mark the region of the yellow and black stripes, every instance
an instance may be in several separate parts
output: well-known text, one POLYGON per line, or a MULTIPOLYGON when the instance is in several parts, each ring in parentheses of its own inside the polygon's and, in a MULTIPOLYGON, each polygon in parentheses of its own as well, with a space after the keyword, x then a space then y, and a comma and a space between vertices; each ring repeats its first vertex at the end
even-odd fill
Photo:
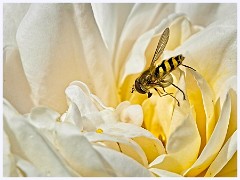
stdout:
POLYGON ((163 76, 164 76, 164 75, 169 73, 175 69, 180 65, 181 65, 183 60, 184 60, 184 57, 181 55, 177 55, 179 56, 172 57, 167 60, 163 60, 161 64, 158 66, 156 68, 154 73, 156 77, 163 76))

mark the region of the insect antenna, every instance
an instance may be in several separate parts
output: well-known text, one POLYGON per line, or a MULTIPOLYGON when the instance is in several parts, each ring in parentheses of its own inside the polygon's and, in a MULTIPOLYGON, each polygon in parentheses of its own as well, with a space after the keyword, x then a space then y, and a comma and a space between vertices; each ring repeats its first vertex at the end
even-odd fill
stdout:
POLYGON ((195 71, 197 71, 195 69, 189 66, 182 64, 182 66, 184 66, 195 71))

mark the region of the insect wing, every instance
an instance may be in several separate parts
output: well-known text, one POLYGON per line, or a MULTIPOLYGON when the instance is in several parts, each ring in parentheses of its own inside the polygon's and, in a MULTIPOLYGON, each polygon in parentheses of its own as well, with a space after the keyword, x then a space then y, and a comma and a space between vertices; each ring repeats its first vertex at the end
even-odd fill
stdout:
POLYGON ((157 61, 163 52, 165 48, 169 38, 169 34, 170 32, 169 28, 166 28, 162 34, 160 38, 156 49, 152 60, 151 65, 150 67, 154 67, 154 63, 157 61))

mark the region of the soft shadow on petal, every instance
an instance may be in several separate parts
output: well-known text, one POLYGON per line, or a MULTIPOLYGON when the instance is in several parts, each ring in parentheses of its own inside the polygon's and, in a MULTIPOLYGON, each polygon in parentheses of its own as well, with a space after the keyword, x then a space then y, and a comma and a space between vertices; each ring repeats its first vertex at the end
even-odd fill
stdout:
POLYGON ((109 149, 104 147, 98 146, 95 145, 94 147, 104 158, 111 166, 117 174, 117 176, 137 177, 150 177, 152 176, 150 172, 140 164, 138 163, 134 160, 125 155, 114 150, 109 149))
POLYGON ((24 71, 22 65, 19 52, 17 48, 13 46, 6 46, 8 47, 4 47, 3 66, 3 97, 5 98, 14 105, 17 110, 21 113, 28 113, 33 105, 33 103, 30 96, 31 94, 31 90, 29 85, 24 71))
POLYGON ((11 146, 8 138, 6 133, 5 132, 4 130, 3 133, 3 176, 6 177, 13 177, 18 176, 17 173, 17 168, 16 166, 14 157, 10 150, 11 146))
POLYGON ((14 157, 16 158, 16 165, 18 168, 18 170, 19 176, 30 177, 40 177, 45 176, 38 170, 40 169, 38 169, 31 163, 30 162, 23 159, 18 156, 14 157))
POLYGON ((206 117, 206 141, 207 143, 214 129, 216 122, 215 123, 214 105, 214 98, 215 98, 213 93, 207 82, 205 80, 198 72, 192 71, 191 71, 201 91, 203 103, 205 115, 206 117))
POLYGON ((111 72, 111 68, 108 54, 103 44, 99 33, 91 10, 91 6, 86 4, 75 5, 65 4, 42 4, 40 5, 32 4, 27 14, 22 21, 17 32, 17 40, 24 70, 32 91, 32 96, 35 105, 45 105, 63 113, 66 109, 66 104, 64 90, 71 81, 78 79, 88 84, 91 90, 103 100, 107 104, 111 106, 116 105, 117 100, 115 86, 115 81, 111 72), (113 97, 110 100, 109 96, 113 97))
POLYGON ((102 133, 98 133, 90 132, 84 133, 84 135, 90 142, 100 144, 107 147, 120 152, 130 157, 135 160, 147 168, 148 164, 147 158, 144 152, 140 146, 134 141, 129 138, 118 136, 109 135, 103 131, 102 133))
MULTIPOLYGON (((11 147, 12 153, 29 160, 37 169, 46 176, 77 176, 77 174, 69 168, 67 164, 65 164, 62 158, 57 154, 56 155, 56 150, 44 136, 42 136, 40 132, 33 126, 27 121, 27 119, 19 115, 10 117, 8 116, 4 116, 4 129, 9 138, 10 143, 14 146, 11 147)), ((5 108, 11 109, 11 107, 7 107, 5 104, 5 108)), ((13 109, 12 115, 15 110, 13 109)), ((9 110, 7 114, 10 114, 9 110)))
POLYGON ((65 159, 68 164, 77 172, 81 175, 84 176, 116 176, 114 171, 101 155, 94 149, 89 141, 78 131, 76 131, 76 129, 73 125, 62 123, 55 127, 57 128, 56 129, 55 144, 59 151, 65 159))
POLYGON ((26 3, 27 4, 20 3, 22 4, 16 3, 4 3, 3 6, 3 46, 7 46, 11 45, 16 46, 16 34, 18 27, 21 22, 21 21, 26 14, 30 6, 30 4, 26 3))
POLYGON ((236 13, 237 12, 237 8, 236 4, 232 3, 211 3, 213 4, 207 3, 177 3, 176 6, 175 11, 180 13, 184 13, 189 17, 190 21, 197 25, 206 26, 215 21, 221 19, 225 18, 226 16, 232 13, 236 13))
POLYGON ((143 113, 142 108, 141 106, 137 104, 135 105, 131 105, 129 101, 123 101, 125 102, 121 102, 117 107, 115 112, 117 113, 120 118, 120 121, 127 123, 131 123, 136 125, 141 126, 143 122, 143 113))
POLYGON ((96 3, 92 3, 91 5, 95 19, 104 42, 110 54, 112 62, 114 60, 114 56, 116 52, 118 42, 127 18, 128 18, 129 14, 131 10, 134 5, 129 3, 127 4, 122 4, 112 3, 106 4, 96 3))
POLYGON ((231 99, 229 93, 226 97, 224 104, 222 108, 220 116, 213 132, 208 142, 200 155, 193 165, 187 170, 184 172, 184 176, 195 176, 199 174, 203 171, 210 165, 217 155, 223 144, 226 135, 230 117, 231 107, 231 99))
POLYGON ((160 177, 183 177, 181 175, 168 171, 160 169, 154 168, 150 168, 149 170, 153 173, 160 177))
POLYGON ((207 177, 213 177, 226 165, 229 160, 233 157, 234 153, 236 153, 237 149, 237 131, 235 131, 233 135, 228 140, 224 145, 215 159, 211 164, 207 171, 205 175, 207 177))
POLYGON ((186 58, 184 63, 196 69, 200 73, 213 89, 214 94, 218 94, 224 88, 223 83, 232 76, 236 74, 236 62, 237 58, 236 49, 236 37, 237 33, 236 28, 236 14, 233 15, 217 21, 211 24, 201 31, 195 34, 182 44, 182 46, 176 49, 176 53, 182 53, 186 58))
MULTIPOLYGON (((150 165, 150 167, 162 169, 170 171, 176 173, 181 174, 181 172, 192 165, 197 158, 200 146, 200 137, 195 120, 194 119, 192 111, 193 111, 190 106, 188 100, 183 100, 182 93, 178 91, 175 97, 180 101, 180 108, 176 104, 172 116, 171 125, 169 131, 169 137, 167 140, 166 149, 167 153, 166 155, 162 155, 155 159, 150 165), (191 151, 188 150, 191 149, 191 151)), ((178 86, 185 92, 184 76, 182 74, 179 81, 178 86)))
POLYGON ((104 124, 98 127, 103 130, 103 132, 110 135, 124 137, 133 139, 133 140, 139 144, 145 153, 147 157, 149 162, 153 161, 156 157, 160 155, 165 153, 165 149, 161 141, 156 138, 148 131, 144 129, 133 124, 123 123, 116 123, 112 124, 104 124))
POLYGON ((216 177, 237 177, 238 171, 237 166, 238 168, 238 154, 236 151, 235 154, 233 156, 223 168, 217 175, 216 173, 216 177))

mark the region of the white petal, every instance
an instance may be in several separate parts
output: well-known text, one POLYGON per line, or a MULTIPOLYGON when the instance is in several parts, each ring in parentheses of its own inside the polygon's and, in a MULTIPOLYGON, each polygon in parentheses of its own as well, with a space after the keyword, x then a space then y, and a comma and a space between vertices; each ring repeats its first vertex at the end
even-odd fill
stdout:
MULTIPOLYGON (((106 47, 107 47, 109 52, 111 53, 111 57, 113 57, 114 54, 117 47, 118 41, 123 28, 125 24, 127 18, 132 8, 133 4, 109 4, 93 3, 92 6, 93 13, 97 24, 98 24, 99 29, 106 47)), ((113 60, 114 58, 110 58, 113 60)))
POLYGON ((114 150, 98 146, 95 145, 94 147, 106 160, 114 170, 117 174, 117 176, 138 177, 150 177, 152 176, 150 172, 145 168, 134 160, 125 155, 114 150))
POLYGON ((228 15, 232 13, 236 13, 237 9, 236 4, 224 3, 211 3, 213 4, 207 3, 177 3, 176 5, 176 9, 175 11, 179 13, 185 13, 189 18, 193 24, 195 24, 205 26, 217 20, 225 18, 228 15), (202 16, 205 14, 207 14, 207 16, 202 16))
POLYGON ((100 134, 98 133, 89 132, 91 133, 84 133, 84 136, 90 141, 94 143, 98 143, 99 142, 103 145, 120 152, 125 154, 130 157, 134 159, 138 162, 146 167, 148 166, 148 163, 147 158, 144 152, 140 146, 134 141, 128 138, 123 137, 119 136, 115 136, 109 135, 103 132, 103 133, 100 134))
POLYGON ((21 22, 21 21, 27 12, 29 8, 30 4, 24 3, 26 4, 20 3, 4 3, 3 6, 3 46, 7 46, 11 45, 16 46, 16 34, 18 27, 21 22))
POLYGON ((77 79, 89 84, 90 89, 104 101, 108 105, 114 106, 117 102, 116 93, 113 76, 109 62, 109 57, 101 39, 94 20, 90 5, 88 4, 77 4, 73 5, 67 4, 32 4, 27 14, 22 21, 17 33, 17 39, 24 69, 26 76, 30 84, 33 99, 35 105, 46 105, 51 107, 59 112, 64 112, 66 108, 64 89, 70 82, 77 79), (109 95, 112 97, 110 100, 109 95))
POLYGON ((120 121, 128 123, 137 124, 135 125, 141 126, 143 122, 143 113, 142 109, 140 105, 131 105, 130 102, 126 101, 125 101, 123 102, 122 102, 117 106, 115 114, 116 113, 119 117, 120 115, 120 121))
POLYGON ((18 170, 19 168, 22 176, 31 177, 39 177, 44 176, 33 164, 19 157, 16 157, 17 161, 16 159, 17 162, 16 163, 18 170))
POLYGON ((184 63, 196 69, 204 78, 209 84, 213 88, 214 94, 219 94, 219 90, 220 91, 225 88, 223 82, 227 81, 231 77, 236 74, 236 64, 237 60, 236 39, 237 32, 236 23, 236 14, 232 14, 223 19, 217 21, 208 26, 203 30, 199 32, 192 36, 179 47, 176 51, 176 53, 182 53, 186 58, 184 63))
POLYGON ((115 123, 113 124, 103 124, 98 127, 100 130, 101 128, 103 132, 110 135, 124 137, 133 139, 133 140, 139 144, 144 151, 148 159, 148 163, 149 162, 153 161, 156 157, 166 152, 161 141, 155 137, 148 131, 140 127, 133 124, 125 123, 115 123))
POLYGON ((233 156, 234 154, 237 150, 237 131, 235 131, 231 138, 229 138, 225 145, 222 148, 217 156, 208 169, 205 175, 207 177, 214 177, 227 163, 233 156))
POLYGON ((150 168, 149 170, 153 173, 160 177, 183 177, 181 175, 168 171, 160 169, 154 168, 150 168))
POLYGON ((227 132, 227 128, 229 123, 231 108, 231 101, 229 93, 226 98, 219 118, 211 137, 210 138, 207 144, 200 155, 196 161, 189 169, 184 172, 184 176, 196 176, 208 167, 217 155, 217 154, 222 146, 227 132))
POLYGON ((30 96, 31 92, 30 87, 26 78, 22 65, 19 52, 17 48, 13 46, 6 46, 8 47, 4 47, 3 68, 3 96, 15 106, 18 111, 22 113, 26 113, 30 111, 31 107, 33 107, 33 103, 30 96))
POLYGON ((80 134, 80 131, 76 131, 74 127, 70 125, 66 124, 59 124, 56 129, 56 138, 55 140, 56 146, 69 165, 76 171, 80 174, 84 176, 115 176, 115 173, 109 165, 101 155, 99 155, 97 151, 93 148, 91 144, 85 137, 80 134))
POLYGON ((6 132, 8 135, 10 140, 12 152, 24 158, 29 160, 37 169, 46 176, 77 176, 68 166, 59 155, 56 150, 56 149, 52 147, 50 143, 39 133, 37 129, 27 122, 25 118, 20 117, 10 118, 11 119, 4 117, 4 124, 6 132))
POLYGON ((34 108, 33 108, 28 116, 28 117, 30 121, 36 128, 41 129, 47 129, 51 130, 54 129, 56 123, 60 116, 60 114, 53 110, 45 107, 36 107, 34 108))
POLYGON ((3 175, 4 177, 17 176, 17 170, 14 157, 12 153, 10 151, 10 143, 6 133, 5 132, 4 130, 3 132, 3 175))
POLYGON ((91 100, 87 94, 78 86, 74 85, 71 85, 66 88, 65 92, 68 99, 68 101, 70 101, 75 104, 78 108, 81 114, 84 115, 96 112, 98 112, 97 108, 96 107, 91 100))

